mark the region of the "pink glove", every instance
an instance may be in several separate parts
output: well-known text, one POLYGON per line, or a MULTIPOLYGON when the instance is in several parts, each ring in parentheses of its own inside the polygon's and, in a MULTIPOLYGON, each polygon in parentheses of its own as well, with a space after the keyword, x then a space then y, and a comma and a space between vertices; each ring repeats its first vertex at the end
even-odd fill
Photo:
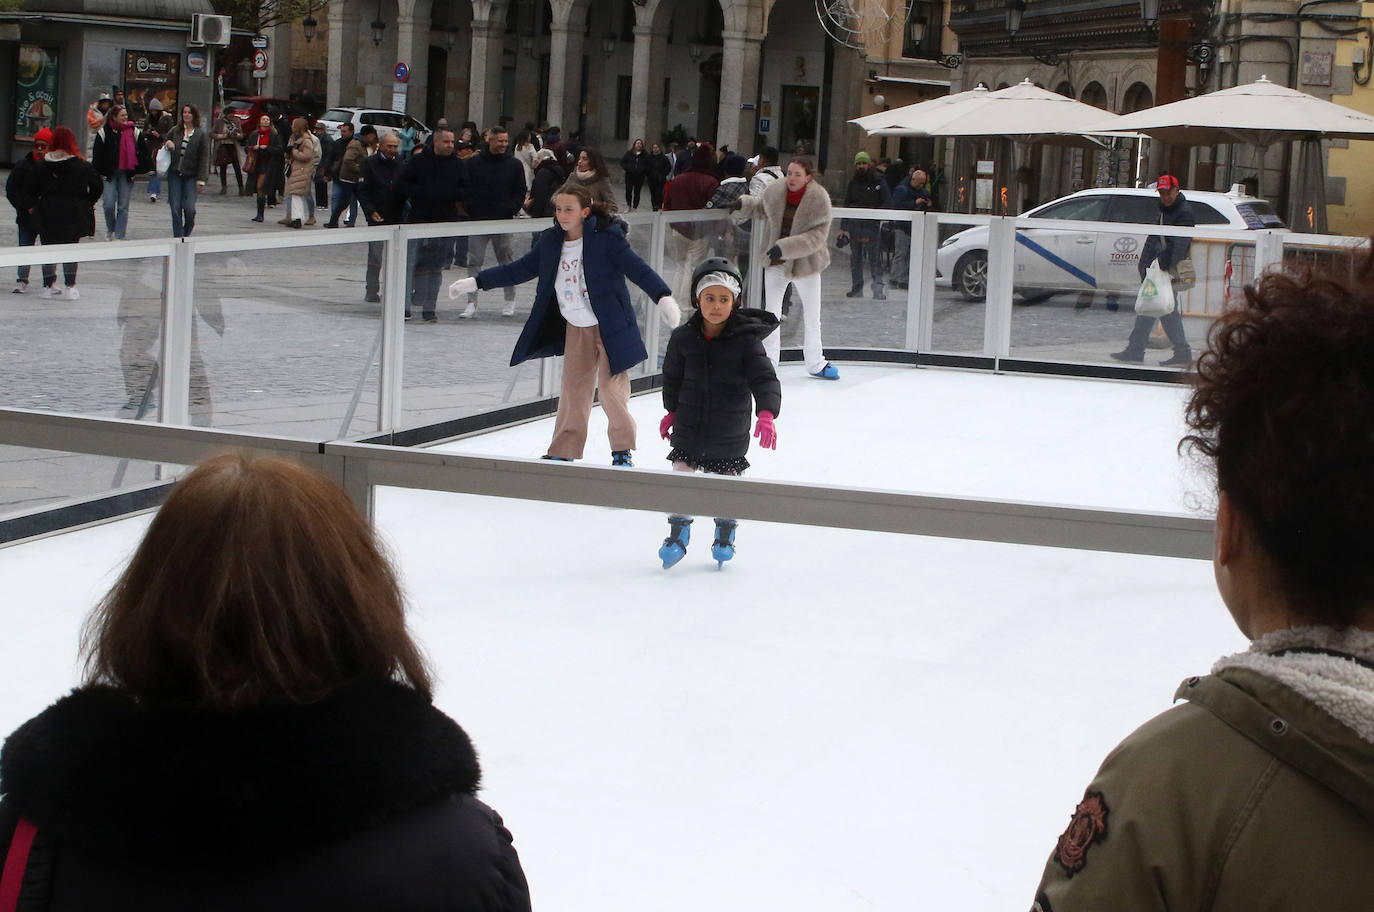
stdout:
POLYGON ((753 436, 759 439, 760 444, 763 448, 776 449, 777 436, 774 425, 774 416, 770 411, 764 410, 758 413, 755 430, 753 436))
POLYGON ((662 439, 669 439, 671 430, 673 426, 675 416, 675 412, 668 412, 661 421, 659 427, 660 435, 662 439))

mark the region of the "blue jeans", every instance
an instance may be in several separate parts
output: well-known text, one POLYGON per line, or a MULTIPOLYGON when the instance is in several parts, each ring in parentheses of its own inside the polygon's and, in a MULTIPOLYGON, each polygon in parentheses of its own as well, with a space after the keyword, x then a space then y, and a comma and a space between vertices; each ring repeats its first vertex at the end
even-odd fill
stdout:
POLYGON ((189 236, 195 227, 197 196, 196 177, 168 173, 167 178, 167 193, 172 219, 172 237, 177 238, 189 236))
MULTIPOLYGON (((35 246, 38 241, 38 234, 37 227, 20 223, 16 225, 18 237, 16 246, 35 246)), ((43 264, 41 268, 45 286, 53 285, 55 279, 55 264, 43 264)), ((28 283, 30 274, 30 265, 19 265, 17 269, 17 282, 28 283)))
POLYGON ((154 171, 149 179, 148 186, 148 194, 151 196, 156 196, 160 194, 162 181, 162 175, 154 171))
POLYGON ((356 195, 357 184, 353 182, 346 182, 336 180, 333 185, 331 210, 329 224, 339 225, 339 216, 346 207, 349 211, 349 221, 356 225, 358 206, 356 195))
POLYGON ((125 170, 116 170, 113 177, 105 182, 102 197, 107 232, 113 232, 115 239, 124 239, 128 221, 128 211, 132 190, 132 172, 125 170))

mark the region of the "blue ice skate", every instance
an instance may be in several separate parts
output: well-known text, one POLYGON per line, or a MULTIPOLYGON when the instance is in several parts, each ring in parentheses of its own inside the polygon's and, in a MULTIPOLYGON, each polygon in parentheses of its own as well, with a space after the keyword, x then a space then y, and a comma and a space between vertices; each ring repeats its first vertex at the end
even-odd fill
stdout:
POLYGON ((630 450, 617 450, 612 452, 612 466, 623 467, 633 467, 633 464, 630 450))
POLYGON ((658 552, 664 569, 670 568, 680 561, 685 555, 690 538, 690 527, 693 521, 690 516, 669 516, 670 534, 664 541, 658 552))
POLYGON ((732 559, 735 554, 734 538, 738 523, 734 520, 716 518, 715 539, 712 546, 712 556, 718 563, 718 569, 723 567, 724 562, 732 559))
POLYGON ((811 372, 810 376, 817 379, 834 380, 839 380, 839 373, 833 364, 827 362, 820 371, 811 372))

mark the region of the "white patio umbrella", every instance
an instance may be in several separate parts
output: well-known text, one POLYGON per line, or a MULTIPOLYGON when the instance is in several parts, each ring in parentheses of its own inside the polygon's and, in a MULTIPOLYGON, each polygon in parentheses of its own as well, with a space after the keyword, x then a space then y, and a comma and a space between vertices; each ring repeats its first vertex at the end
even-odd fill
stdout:
POLYGON ((1266 147, 1277 142, 1314 138, 1374 139, 1374 117, 1274 83, 1262 75, 1257 81, 1167 104, 1086 124, 1086 132, 1134 131, 1171 144, 1200 145, 1243 143, 1266 147))
POLYGON ((1027 79, 1017 85, 993 91, 982 87, 953 95, 851 120, 875 136, 1005 137, 1023 143, 1043 142, 1062 145, 1101 146, 1085 134, 1122 132, 1124 128, 1111 123, 1115 115, 1063 95, 1040 88, 1027 79), (1091 124, 1097 128, 1091 131, 1082 128, 1091 124))
MULTIPOLYGON (((1116 119, 1117 128, 1135 131, 1168 143, 1180 145, 1247 144, 1256 147, 1256 161, 1262 163, 1267 148, 1274 143, 1328 139, 1374 139, 1374 117, 1275 83, 1263 76, 1253 82, 1124 115, 1116 119)), ((1289 223, 1294 229, 1321 232, 1326 226, 1325 200, 1319 150, 1309 143, 1299 161, 1299 174, 1288 179, 1297 190, 1289 197, 1289 223)), ((1089 128, 1105 126, 1105 121, 1089 128)))

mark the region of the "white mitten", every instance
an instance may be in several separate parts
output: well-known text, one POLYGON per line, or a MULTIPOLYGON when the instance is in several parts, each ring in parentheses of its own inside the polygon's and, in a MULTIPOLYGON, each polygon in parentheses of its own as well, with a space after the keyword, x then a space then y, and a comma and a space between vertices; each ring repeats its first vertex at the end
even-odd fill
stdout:
POLYGON ((456 300, 466 294, 475 293, 478 289, 477 281, 475 277, 467 277, 456 281, 449 286, 449 296, 451 300, 456 300))
POLYGON ((665 295, 658 300, 657 304, 664 323, 671 329, 678 326, 680 319, 680 311, 677 303, 671 295, 665 295))

